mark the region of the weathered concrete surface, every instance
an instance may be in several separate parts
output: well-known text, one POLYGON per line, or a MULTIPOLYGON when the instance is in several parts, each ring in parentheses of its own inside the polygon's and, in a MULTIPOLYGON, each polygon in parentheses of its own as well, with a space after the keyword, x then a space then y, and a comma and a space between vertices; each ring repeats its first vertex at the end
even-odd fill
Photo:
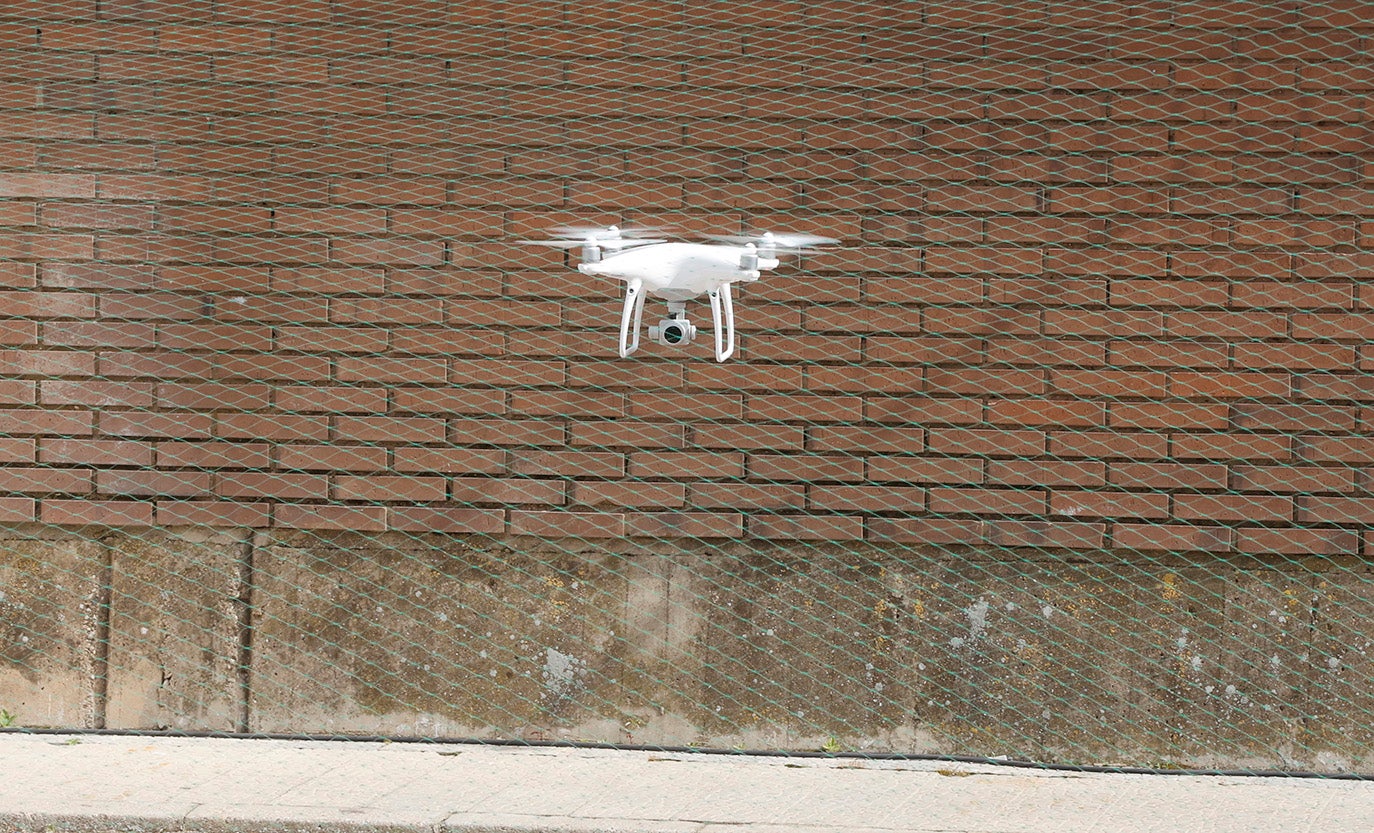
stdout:
POLYGON ((194 529, 173 533, 151 530, 141 534, 118 533, 104 539, 111 556, 109 679, 106 725, 110 728, 209 730, 229 731, 237 728, 241 695, 238 682, 241 570, 246 544, 244 537, 194 529))
POLYGON ((0 796, 0 829, 131 833, 262 833, 284 831, 492 831, 719 833, 747 829, 783 833, 902 831, 925 833, 1035 833, 1149 831, 1176 833, 1266 833, 1294 830, 1361 833, 1374 829, 1374 783, 1304 779, 1072 773, 935 762, 887 762, 452 745, 0 735, 0 770, 7 774, 0 796))
POLYGON ((258 549, 253 629, 252 727, 254 731, 363 732, 438 736, 508 734, 539 737, 558 728, 596 723, 604 712, 614 718, 616 680, 606 672, 606 658, 617 650, 625 585, 616 557, 604 553, 522 552, 500 548, 426 547, 417 544, 347 548, 312 545, 308 536, 258 549))
POLYGON ((656 542, 549 541, 452 536, 260 534, 252 541, 251 644, 248 678, 238 676, 246 536, 186 532, 22 540, 10 549, 5 584, 26 587, 25 608, 0 607, 13 634, 0 700, 25 726, 92 723, 98 648, 97 596, 101 564, 111 562, 108 725, 225 730, 246 712, 251 731, 582 740, 626 743, 1000 755, 1067 763, 1374 771, 1374 572, 1350 558, 1225 560, 1183 555, 1154 558, 1078 551, 742 545, 661 548, 656 542), (55 632, 50 662, 31 650, 17 660, 22 630, 55 632), (37 704, 48 690, 63 691, 66 705, 47 713, 37 704))
POLYGON ((100 544, 74 536, 42 537, 36 530, 31 537, 6 537, 0 540, 0 722, 15 722, 30 726, 89 727, 97 720, 99 687, 97 681, 103 673, 100 653, 102 588, 105 552, 100 544))

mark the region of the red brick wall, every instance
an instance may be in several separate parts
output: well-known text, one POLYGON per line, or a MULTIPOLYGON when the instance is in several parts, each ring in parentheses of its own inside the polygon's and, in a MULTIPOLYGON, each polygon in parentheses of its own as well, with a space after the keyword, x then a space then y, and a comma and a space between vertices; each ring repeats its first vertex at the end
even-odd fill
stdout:
POLYGON ((1370 108, 1374 4, 1359 2, 574 2, 416 0, 13 0, 0 5, 0 342, 0 520, 70 524, 194 524, 597 536, 704 536, 1303 553, 1357 552, 1374 515, 1366 468, 1374 458, 1367 342, 1374 329, 1370 108), (785 269, 743 292, 741 356, 719 367, 700 344, 686 357, 649 346, 633 360, 614 359, 615 288, 569 270, 560 253, 513 242, 567 221, 670 223, 692 231, 780 227, 842 236, 844 247, 785 269))

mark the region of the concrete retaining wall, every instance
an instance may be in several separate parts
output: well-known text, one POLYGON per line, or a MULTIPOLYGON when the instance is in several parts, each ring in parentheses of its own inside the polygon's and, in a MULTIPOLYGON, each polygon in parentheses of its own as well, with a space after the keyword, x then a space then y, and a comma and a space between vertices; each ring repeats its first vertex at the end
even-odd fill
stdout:
POLYGON ((504 737, 771 748, 939 752, 1101 763, 1370 769, 1370 571, 1353 559, 1269 560, 1179 555, 1147 560, 1108 552, 756 545, 700 549, 677 543, 467 539, 187 530, 95 533, 15 529, 0 544, 0 706, 21 726, 504 737))

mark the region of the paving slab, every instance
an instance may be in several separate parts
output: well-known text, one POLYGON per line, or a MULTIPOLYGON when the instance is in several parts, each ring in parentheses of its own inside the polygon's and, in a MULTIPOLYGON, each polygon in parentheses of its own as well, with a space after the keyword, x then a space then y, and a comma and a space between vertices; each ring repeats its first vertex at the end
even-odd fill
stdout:
POLYGON ((0 830, 63 833, 258 833, 270 831, 367 831, 371 833, 539 833, 725 833, 743 828, 764 833, 1042 833, 1074 831, 1137 833, 1268 833, 1275 830, 1320 830, 1324 833, 1367 833, 1374 828, 1374 782, 1310 778, 1094 773, 934 761, 887 761, 845 758, 795 758, 597 749, 446 744, 0 733, 0 830))

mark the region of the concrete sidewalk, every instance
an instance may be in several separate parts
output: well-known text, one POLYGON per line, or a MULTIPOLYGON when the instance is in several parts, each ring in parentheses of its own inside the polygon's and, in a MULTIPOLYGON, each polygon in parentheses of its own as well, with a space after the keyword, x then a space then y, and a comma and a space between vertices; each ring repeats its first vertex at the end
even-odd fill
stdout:
POLYGON ((1366 833, 1374 829, 1374 782, 1207 776, 1089 774, 945 763, 767 758, 643 752, 447 745, 4 734, 0 739, 0 831, 236 831, 331 830, 423 831, 653 831, 657 833, 720 833, 746 825, 752 830, 827 833, 898 830, 985 833, 1096 831, 1199 833, 1306 831, 1366 833))

